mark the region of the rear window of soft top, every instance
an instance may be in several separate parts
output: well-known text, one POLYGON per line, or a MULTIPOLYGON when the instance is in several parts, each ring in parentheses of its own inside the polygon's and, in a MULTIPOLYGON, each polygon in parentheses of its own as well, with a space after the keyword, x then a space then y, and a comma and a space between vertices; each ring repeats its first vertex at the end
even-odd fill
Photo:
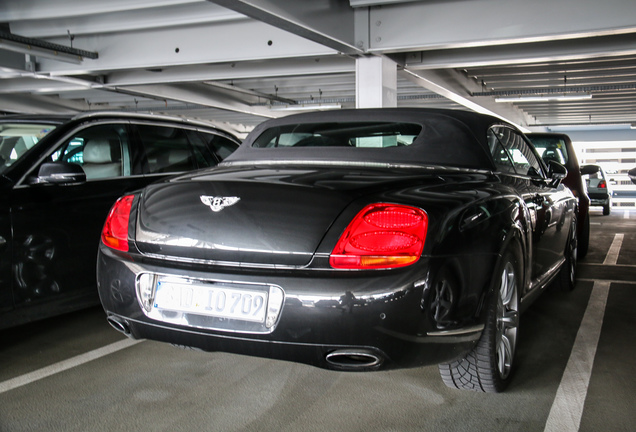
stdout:
POLYGON ((252 146, 261 148, 310 147, 342 147, 365 148, 379 148, 405 146, 411 145, 422 130, 422 126, 417 124, 389 122, 348 122, 346 123, 317 123, 284 125, 268 129, 255 140, 252 146))

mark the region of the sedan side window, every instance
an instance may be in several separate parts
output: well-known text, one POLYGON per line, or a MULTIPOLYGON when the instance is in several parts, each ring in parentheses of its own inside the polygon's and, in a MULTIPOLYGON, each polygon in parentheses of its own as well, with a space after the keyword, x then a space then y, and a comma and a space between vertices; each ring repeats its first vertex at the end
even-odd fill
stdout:
POLYGON ((178 128, 165 126, 145 125, 136 125, 145 155, 145 159, 142 164, 142 172, 145 174, 166 173, 186 171, 197 168, 196 156, 188 138, 186 130, 178 128))
POLYGON ((199 168, 213 166, 219 163, 237 149, 238 145, 237 143, 223 136, 211 133, 200 131, 188 131, 187 136, 193 146, 194 152, 199 168))
POLYGON ((127 133, 125 125, 107 124, 89 127, 78 132, 64 144, 64 146, 54 153, 51 158, 54 161, 73 163, 82 166, 88 180, 113 178, 130 175, 130 159, 127 133))
POLYGON ((145 174, 166 173, 173 173, 214 166, 236 149, 237 145, 225 138, 218 135, 195 130, 169 126, 136 125, 145 155, 145 160, 141 161, 141 172, 145 174))
POLYGON ((200 135, 204 141, 204 149, 211 149, 214 153, 219 162, 223 160, 232 153, 238 148, 238 143, 231 140, 222 136, 209 133, 200 132, 200 135))

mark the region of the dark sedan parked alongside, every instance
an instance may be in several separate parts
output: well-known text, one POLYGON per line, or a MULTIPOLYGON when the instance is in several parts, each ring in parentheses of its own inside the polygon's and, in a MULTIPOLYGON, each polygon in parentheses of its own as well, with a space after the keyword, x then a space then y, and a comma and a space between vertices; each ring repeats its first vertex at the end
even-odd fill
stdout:
POLYGON ((561 182, 571 189, 573 193, 578 200, 578 213, 577 217, 578 231, 578 256, 580 259, 585 257, 589 248, 590 226, 589 214, 590 200, 586 186, 583 180, 581 170, 572 141, 568 135, 560 133, 530 133, 526 135, 540 155, 546 163, 551 160, 555 161, 565 166, 568 172, 566 178, 561 182))
POLYGON ((576 261, 576 200, 569 189, 560 184, 567 170, 553 161, 546 166, 521 132, 496 118, 462 111, 409 109, 372 109, 304 114, 268 121, 258 126, 235 153, 215 168, 173 178, 122 197, 112 209, 103 229, 98 260, 98 289, 110 324, 131 337, 152 339, 212 351, 220 351, 294 361, 337 370, 373 370, 438 364, 444 382, 451 387, 494 392, 503 390, 511 377, 521 311, 553 280, 567 289, 573 286, 576 261))
POLYGON ((145 186, 168 175, 215 165, 238 147, 238 139, 208 124, 169 117, 120 113, 92 113, 75 116, 6 116, 0 118, 0 189, 2 196, 0 203, 0 329, 13 326, 99 303, 95 281, 96 250, 104 220, 112 204, 123 194, 145 186))

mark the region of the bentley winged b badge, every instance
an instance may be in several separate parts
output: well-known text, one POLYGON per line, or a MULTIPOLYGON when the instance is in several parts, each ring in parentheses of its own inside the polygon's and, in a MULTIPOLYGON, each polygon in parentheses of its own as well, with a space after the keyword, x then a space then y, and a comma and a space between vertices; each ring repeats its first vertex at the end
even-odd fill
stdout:
POLYGON ((219 212, 225 208, 233 205, 241 199, 235 196, 231 197, 211 196, 201 195, 200 198, 202 203, 210 207, 213 212, 219 212))

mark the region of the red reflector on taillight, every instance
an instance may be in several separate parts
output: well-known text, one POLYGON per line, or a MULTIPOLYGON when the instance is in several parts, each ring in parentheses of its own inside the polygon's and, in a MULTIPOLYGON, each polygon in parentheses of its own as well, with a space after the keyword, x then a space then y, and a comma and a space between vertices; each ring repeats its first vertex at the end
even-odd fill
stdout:
POLYGON ((107 246, 114 249, 126 252, 128 251, 128 229, 130 212, 134 196, 128 195, 118 199, 111 209, 104 225, 101 237, 103 243, 107 246))
POLYGON ((428 218, 425 212, 419 208, 402 205, 380 203, 367 206, 356 216, 343 233, 330 256, 330 265, 335 268, 346 269, 373 269, 402 267, 416 262, 422 253, 428 225, 428 218))
POLYGON ((605 180, 600 180, 597 186, 599 188, 607 188, 607 185, 605 180))
POLYGON ((386 209, 388 210, 371 212, 365 215, 365 221, 366 221, 380 228, 384 228, 395 229, 413 227, 420 223, 422 219, 421 215, 414 213, 395 210, 397 209, 386 209))
POLYGON ((378 231, 374 232, 368 232, 351 237, 350 244, 359 249, 371 252, 387 252, 403 250, 416 244, 419 239, 415 236, 406 233, 393 231, 378 231))

